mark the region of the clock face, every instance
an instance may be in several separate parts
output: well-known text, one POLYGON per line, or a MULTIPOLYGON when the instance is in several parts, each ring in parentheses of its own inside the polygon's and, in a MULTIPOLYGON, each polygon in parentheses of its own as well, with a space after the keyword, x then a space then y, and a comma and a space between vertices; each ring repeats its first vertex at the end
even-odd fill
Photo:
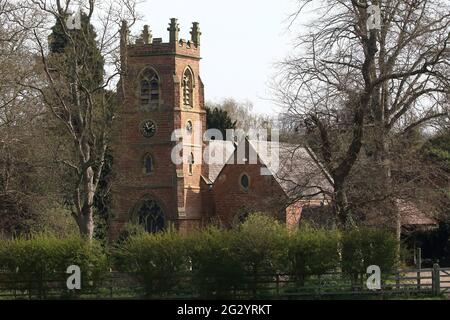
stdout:
POLYGON ((146 121, 142 122, 140 130, 142 135, 147 138, 153 137, 156 132, 156 124, 151 120, 144 120, 146 121))

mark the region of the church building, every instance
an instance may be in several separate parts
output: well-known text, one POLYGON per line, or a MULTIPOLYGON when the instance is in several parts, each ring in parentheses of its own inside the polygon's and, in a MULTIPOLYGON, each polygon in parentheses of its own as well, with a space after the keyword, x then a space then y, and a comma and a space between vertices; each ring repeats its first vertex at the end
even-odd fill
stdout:
MULTIPOLYGON (((298 149, 299 155, 286 157, 282 171, 261 175, 262 169, 267 169, 267 158, 260 155, 260 144, 283 155, 281 144, 255 141, 246 138, 238 141, 205 140, 206 118, 204 86, 200 74, 200 44, 201 34, 198 22, 193 22, 189 40, 179 39, 179 26, 176 19, 171 19, 168 30, 169 42, 163 42, 161 38, 153 38, 149 27, 145 26, 140 38, 131 45, 126 24, 121 27, 121 51, 122 75, 118 85, 119 109, 115 124, 113 148, 115 180, 113 188, 114 200, 114 216, 110 222, 110 238, 116 238, 125 224, 129 222, 141 223, 148 232, 157 232, 171 226, 184 233, 215 222, 228 228, 251 212, 262 211, 271 213, 289 224, 297 224, 302 206, 292 195, 298 185, 296 179, 312 182, 306 175, 329 186, 326 175, 314 160, 314 155, 307 149, 298 149), (206 164, 202 156, 209 147, 209 152, 218 152, 225 157, 223 163, 206 164), (257 153, 256 161, 250 162, 250 151, 257 153), (244 157, 238 152, 239 144, 245 147, 244 157), (184 161, 174 161, 174 155, 178 152, 184 161), (307 169, 297 173, 298 168, 307 169), (181 150, 177 150, 177 146, 182 146, 181 150)), ((323 204, 323 200, 312 190, 310 200, 323 204)))

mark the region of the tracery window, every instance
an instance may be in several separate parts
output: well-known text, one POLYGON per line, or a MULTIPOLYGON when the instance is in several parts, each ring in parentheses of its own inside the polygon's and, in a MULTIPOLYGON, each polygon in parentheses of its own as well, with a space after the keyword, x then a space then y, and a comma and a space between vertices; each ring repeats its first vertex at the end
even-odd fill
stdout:
POLYGON ((184 106, 192 107, 193 105, 193 76, 191 70, 188 68, 184 71, 182 84, 183 96, 183 102, 184 106))
POLYGON ((165 219, 163 211, 159 205, 153 200, 145 200, 141 205, 138 210, 139 224, 143 225, 146 231, 150 233, 154 233, 159 232, 164 230, 165 223, 165 219))
POLYGON ((142 106, 155 106, 159 104, 160 95, 159 92, 159 83, 160 81, 158 76, 153 69, 146 69, 143 73, 140 80, 140 97, 142 106))

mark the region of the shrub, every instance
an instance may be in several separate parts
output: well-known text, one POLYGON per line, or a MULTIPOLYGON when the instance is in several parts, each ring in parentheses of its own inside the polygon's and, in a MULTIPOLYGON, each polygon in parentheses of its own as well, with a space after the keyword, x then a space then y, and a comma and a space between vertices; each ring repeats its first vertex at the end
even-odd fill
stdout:
POLYGON ((284 266, 286 255, 286 245, 287 235, 286 228, 277 221, 276 219, 260 213, 253 213, 234 231, 232 245, 232 249, 236 256, 242 264, 246 271, 254 273, 261 272, 274 273, 278 271, 284 266))
POLYGON ((259 295, 259 289, 264 290, 264 286, 258 286, 258 283, 270 280, 267 277, 283 270, 286 263, 286 259, 287 247, 286 249, 287 233, 286 228, 273 218, 263 214, 257 213, 250 215, 237 229, 233 230, 232 247, 232 251, 241 265, 243 270, 249 274, 249 282, 245 281, 244 284, 248 283, 254 296, 259 295))
POLYGON ((305 226, 300 229, 293 232, 289 235, 288 250, 290 273, 296 276, 302 285, 307 277, 311 275, 320 275, 337 268, 340 262, 339 251, 339 233, 334 230, 317 229, 307 226, 305 226))
POLYGON ((116 246, 120 246, 123 243, 127 241, 130 237, 134 236, 138 236, 146 234, 146 232, 143 226, 139 224, 131 222, 125 224, 118 237, 115 243, 116 246))
POLYGON ((219 229, 214 227, 210 227, 203 231, 194 234, 189 238, 188 245, 188 250, 192 265, 192 271, 194 283, 197 289, 203 297, 209 297, 213 296, 221 298, 227 297, 230 293, 232 289, 241 283, 244 273, 242 266, 238 261, 232 246, 233 237, 236 233, 219 229))
POLYGON ((371 265, 376 265, 380 267, 382 273, 392 271, 396 265, 397 241, 393 233, 385 230, 379 229, 361 228, 347 231, 343 234, 342 241, 342 268, 344 273, 351 275, 355 278, 366 273, 367 267, 371 265))
POLYGON ((81 292, 84 292, 99 285, 107 270, 107 259, 100 245, 95 241, 89 242, 79 237, 72 237, 61 239, 54 236, 46 235, 37 235, 29 239, 21 238, 3 241, 0 245, 0 270, 10 273, 12 278, 12 284, 15 288, 25 290, 31 295, 37 295, 40 297, 45 297, 47 292, 51 286, 51 282, 56 283, 63 283, 63 292, 67 292, 65 286, 67 277, 66 270, 71 265, 76 265, 80 267, 81 271, 81 292))
POLYGON ((132 236, 119 247, 113 250, 113 259, 120 272, 129 272, 135 275, 135 278, 143 284, 146 296, 150 296, 155 295, 160 296, 170 294, 179 283, 180 277, 188 270, 189 266, 184 240, 177 232, 165 232, 154 234, 144 234, 132 236))
POLYGON ((42 234, 46 234, 53 235, 59 238, 75 237, 79 236, 79 230, 77 225, 71 214, 71 210, 55 201, 50 200, 36 201, 34 202, 33 206, 37 212, 37 219, 28 222, 32 224, 31 229, 32 233, 37 235, 42 234))

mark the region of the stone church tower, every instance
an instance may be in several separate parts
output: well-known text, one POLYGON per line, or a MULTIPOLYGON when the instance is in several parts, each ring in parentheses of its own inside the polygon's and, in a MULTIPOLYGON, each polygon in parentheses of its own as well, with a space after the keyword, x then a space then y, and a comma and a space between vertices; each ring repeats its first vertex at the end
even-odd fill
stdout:
POLYGON ((172 225, 181 231, 187 231, 203 224, 208 214, 202 207, 202 174, 207 177, 207 166, 201 166, 201 159, 203 146, 202 137, 206 124, 206 114, 204 103, 203 84, 199 76, 200 48, 200 31, 198 23, 193 23, 189 42, 179 38, 179 27, 176 19, 171 19, 169 26, 169 43, 164 43, 161 38, 152 38, 150 27, 145 26, 141 36, 133 45, 128 43, 128 30, 125 23, 121 28, 121 57, 123 74, 118 86, 119 109, 115 124, 113 147, 115 179, 113 186, 114 202, 114 216, 110 222, 110 238, 116 238, 123 225, 130 221, 143 224, 148 232, 155 232, 172 225), (185 160, 181 163, 172 161, 175 147, 183 145, 183 151, 177 153, 185 160))

